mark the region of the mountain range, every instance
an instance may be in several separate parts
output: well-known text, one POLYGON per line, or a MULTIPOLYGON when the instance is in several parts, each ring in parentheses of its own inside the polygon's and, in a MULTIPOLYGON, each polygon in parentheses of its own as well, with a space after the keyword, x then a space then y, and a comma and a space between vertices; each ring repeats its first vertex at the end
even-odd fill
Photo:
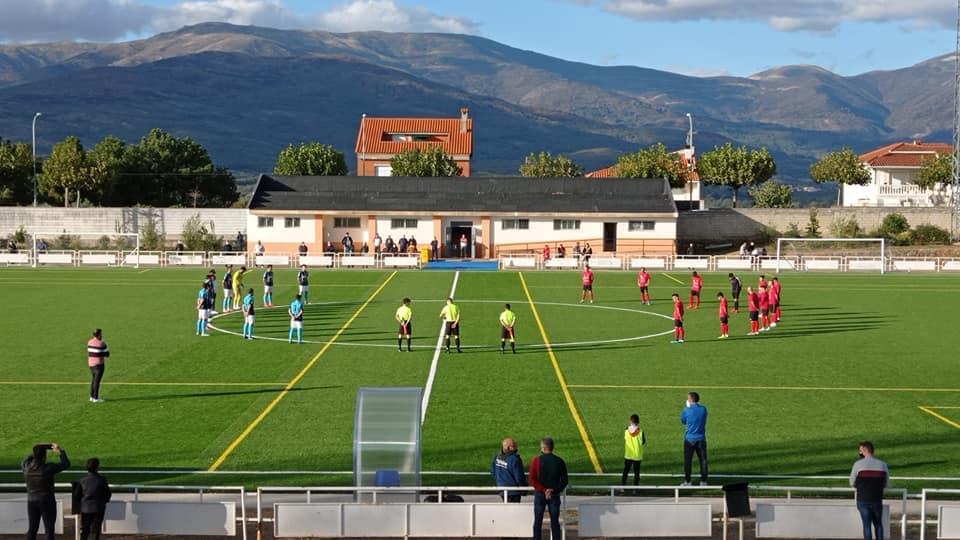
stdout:
POLYGON ((468 106, 475 125, 474 174, 514 174, 527 153, 543 150, 566 154, 588 170, 613 164, 619 154, 660 141, 675 149, 684 146, 688 112, 694 120, 698 153, 725 142, 767 147, 774 153, 782 179, 803 183, 810 163, 823 153, 847 145, 859 152, 902 139, 951 141, 954 86, 954 55, 949 53, 906 68, 844 77, 812 65, 781 66, 746 77, 694 77, 638 67, 587 65, 520 50, 481 37, 447 34, 363 32, 342 34, 205 23, 144 39, 120 43, 55 43, 0 46, 0 137, 30 141, 33 112, 43 112, 37 127, 38 153, 71 134, 91 146, 110 133, 133 142, 155 127, 193 138, 208 149, 217 164, 244 171, 270 171, 279 151, 289 143, 314 140, 334 145, 354 164, 352 149, 361 116, 457 116, 461 106, 468 106))

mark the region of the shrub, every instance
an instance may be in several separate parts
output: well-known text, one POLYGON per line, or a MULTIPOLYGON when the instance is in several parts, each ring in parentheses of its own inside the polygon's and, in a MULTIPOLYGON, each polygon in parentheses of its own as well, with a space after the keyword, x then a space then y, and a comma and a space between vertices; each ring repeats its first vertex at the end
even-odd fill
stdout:
POLYGON ((812 208, 809 213, 809 218, 808 223, 805 229, 805 236, 808 238, 820 238, 821 236, 820 225, 818 219, 817 210, 814 208, 812 208))
POLYGON ((207 228, 207 224, 203 223, 198 213, 188 219, 184 224, 183 228, 182 237, 187 250, 192 251, 217 251, 222 244, 222 238, 213 234, 213 224, 210 222, 210 229, 207 228))
POLYGON ((148 251, 152 251, 161 250, 165 242, 165 237, 158 232, 156 220, 151 217, 146 222, 141 232, 141 250, 148 251))
POLYGON ((788 226, 784 233, 784 237, 797 238, 802 236, 801 231, 796 223, 791 222, 788 226))
POLYGON ((860 236, 862 231, 855 217, 852 216, 848 218, 840 217, 834 219, 830 226, 830 232, 831 236, 839 238, 856 238, 860 236))
POLYGON ((27 241, 27 232, 24 226, 22 224, 13 234, 11 238, 18 244, 21 245, 25 244, 27 241))
POLYGON ((63 250, 74 250, 80 248, 79 238, 65 233, 54 239, 52 246, 54 249, 63 250))
POLYGON ((950 232, 942 228, 928 224, 916 225, 912 231, 911 237, 913 244, 951 244, 950 232))
POLYGON ((96 248, 99 250, 109 250, 111 246, 111 240, 109 236, 104 235, 99 237, 96 243, 96 248))
POLYGON ((899 234, 909 230, 909 224, 905 216, 899 213, 891 213, 884 217, 881 223, 879 231, 881 236, 892 238, 894 238, 899 234))

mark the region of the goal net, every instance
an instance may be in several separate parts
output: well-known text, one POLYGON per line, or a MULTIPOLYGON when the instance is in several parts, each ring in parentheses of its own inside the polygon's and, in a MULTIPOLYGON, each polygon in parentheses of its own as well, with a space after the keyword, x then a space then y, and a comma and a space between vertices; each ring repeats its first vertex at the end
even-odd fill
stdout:
POLYGON ((882 238, 778 238, 775 259, 768 262, 777 272, 784 270, 860 271, 885 273, 886 249, 886 239, 882 238))
POLYGON ((47 264, 71 264, 140 267, 140 233, 85 231, 74 232, 58 231, 33 231, 31 235, 32 244, 29 248, 32 254, 32 266, 47 264))

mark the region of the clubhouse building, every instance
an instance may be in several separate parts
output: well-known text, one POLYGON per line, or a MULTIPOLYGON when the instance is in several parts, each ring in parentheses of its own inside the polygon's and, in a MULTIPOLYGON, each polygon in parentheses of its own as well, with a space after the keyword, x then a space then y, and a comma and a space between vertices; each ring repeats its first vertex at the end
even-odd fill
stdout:
POLYGON ((570 255, 575 244, 590 244, 594 253, 658 255, 675 255, 678 212, 668 182, 664 179, 476 177, 415 178, 386 176, 286 176, 261 174, 248 206, 247 229, 249 250, 261 242, 267 253, 294 253, 303 242, 311 253, 322 253, 332 244, 337 251, 342 250, 341 239, 349 233, 358 252, 365 242, 373 252, 373 240, 378 234, 383 241, 415 238, 421 248, 437 238, 442 257, 458 256, 465 238, 467 258, 490 259, 504 254, 538 252, 547 244, 553 251, 562 243, 570 255))

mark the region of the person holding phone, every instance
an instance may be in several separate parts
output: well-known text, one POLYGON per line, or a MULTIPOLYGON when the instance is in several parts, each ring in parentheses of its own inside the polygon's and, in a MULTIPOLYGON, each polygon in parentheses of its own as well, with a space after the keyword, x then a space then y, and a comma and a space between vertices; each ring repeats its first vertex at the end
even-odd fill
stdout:
POLYGON ((57 514, 57 506, 54 489, 54 478, 56 474, 70 468, 70 461, 65 450, 56 443, 42 443, 34 446, 31 454, 22 461, 21 467, 24 474, 27 494, 28 530, 26 536, 27 540, 35 540, 42 519, 47 540, 55 540, 55 525, 57 514), (47 463, 47 450, 59 453, 59 463, 47 463))

